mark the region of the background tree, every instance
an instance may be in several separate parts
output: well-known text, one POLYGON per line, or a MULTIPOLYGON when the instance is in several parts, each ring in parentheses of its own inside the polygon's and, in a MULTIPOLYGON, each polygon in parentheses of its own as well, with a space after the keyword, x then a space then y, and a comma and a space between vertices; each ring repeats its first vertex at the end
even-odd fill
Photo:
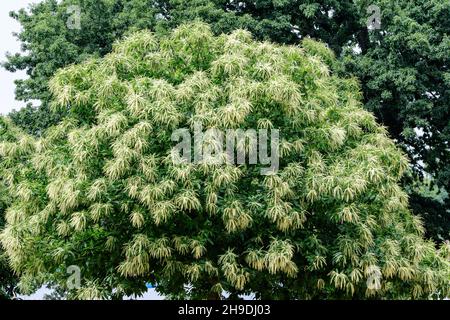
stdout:
MULTIPOLYGON (((23 31, 18 36, 27 52, 10 56, 4 66, 9 70, 26 69, 30 79, 17 81, 17 97, 26 101, 36 99, 41 101, 41 108, 31 107, 10 114, 14 122, 28 132, 39 135, 46 128, 59 122, 68 110, 50 114, 47 82, 58 68, 85 60, 89 55, 102 56, 110 51, 113 41, 130 30, 149 29, 164 33, 183 22, 199 18, 211 24, 214 33, 218 34, 240 28, 248 29, 259 39, 269 39, 274 42, 292 44, 306 37, 319 39, 328 44, 338 56, 340 63, 335 63, 333 70, 344 75, 355 74, 361 81, 366 109, 374 112, 379 122, 388 127, 389 133, 403 148, 408 154, 415 171, 414 181, 431 178, 442 189, 449 190, 449 91, 450 78, 448 69, 450 53, 449 37, 450 2, 438 0, 362 1, 345 0, 301 1, 267 0, 245 1, 211 0, 166 0, 161 1, 139 0, 63 0, 58 3, 54 0, 46 0, 32 7, 30 14, 22 10, 11 15, 23 25, 23 31), (66 9, 73 4, 81 5, 81 30, 72 30, 65 27, 69 16, 66 9), (381 8, 381 29, 368 31, 367 22, 371 13, 366 10, 373 3, 381 8)), ((410 194, 413 211, 421 215, 421 208, 429 204, 435 208, 436 216, 426 220, 428 230, 437 230, 446 225, 449 217, 450 199, 444 199, 444 204, 414 192, 410 194)), ((435 240, 448 239, 450 230, 446 229, 438 233, 432 232, 427 233, 435 240)))
MULTIPOLYGON (((446 214, 446 206, 445 202, 448 197, 448 195, 442 188, 440 189, 428 179, 426 178, 422 181, 408 181, 408 194, 411 194, 410 201, 410 207, 415 212, 420 212, 426 227, 427 225, 426 234, 427 238, 433 238, 438 242, 444 241, 450 238, 450 215, 446 214)), ((415 179, 412 174, 410 178, 415 179)))
MULTIPOLYGON (((377 2, 382 10, 382 20, 381 29, 370 33, 366 44, 358 42, 362 54, 355 54, 347 49, 342 60, 346 71, 357 75, 363 85, 366 109, 373 111, 379 120, 388 127, 390 133, 408 153, 416 174, 427 181, 431 175, 433 183, 446 190, 450 190, 449 178, 450 162, 449 136, 450 130, 450 84, 449 80, 450 40, 448 36, 450 29, 450 1, 381 1, 377 2)), ((423 207, 429 207, 428 213, 434 212, 433 217, 428 216, 426 225, 434 239, 450 238, 448 223, 450 219, 449 200, 447 196, 444 204, 429 197, 413 193, 411 195, 413 209, 420 214, 423 207)))
MULTIPOLYGON (((248 32, 240 30, 216 38, 207 25, 197 23, 180 27, 168 36, 156 36, 147 31, 134 33, 115 45, 111 54, 60 70, 50 84, 54 98, 52 106, 72 111, 60 124, 47 130, 39 140, 26 135, 0 143, 1 175, 13 201, 6 211, 7 224, 0 236, 14 270, 21 274, 21 288, 27 288, 51 281, 66 289, 68 265, 79 265, 82 277, 82 288, 67 291, 70 297, 85 299, 139 294, 146 291, 145 282, 158 283, 157 290, 168 297, 218 298, 226 291, 234 295, 254 293, 257 298, 288 299, 329 298, 413 298, 446 297, 449 290, 449 245, 436 250, 433 242, 424 240, 421 220, 409 213, 407 197, 397 184, 408 167, 407 159, 387 136, 386 130, 377 124, 373 115, 362 109, 359 87, 355 79, 341 79, 332 74, 324 61, 334 62, 333 53, 320 43, 304 39, 301 48, 254 41, 248 32), (280 129, 280 167, 277 173, 265 177, 260 171, 263 165, 251 165, 174 163, 172 157, 172 134, 175 129, 192 127, 197 120, 205 128, 280 129)), ((237 143, 236 150, 243 152, 249 145, 237 143)))

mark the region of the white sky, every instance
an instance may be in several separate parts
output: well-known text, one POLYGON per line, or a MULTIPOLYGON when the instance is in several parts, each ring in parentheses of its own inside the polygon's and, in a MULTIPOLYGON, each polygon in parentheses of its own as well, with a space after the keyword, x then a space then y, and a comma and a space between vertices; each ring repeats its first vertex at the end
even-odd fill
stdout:
MULTIPOLYGON (((21 8, 26 8, 30 4, 39 2, 42 0, 0 0, 0 61, 5 61, 6 60, 5 56, 6 52, 15 53, 20 51, 20 44, 12 34, 14 32, 19 32, 21 28, 19 23, 13 19, 9 17, 9 11, 16 11, 21 8)), ((26 104, 22 102, 16 101, 14 92, 15 88, 14 80, 26 77, 26 72, 21 72, 11 73, 0 67, 0 114, 8 114, 13 109, 19 109, 26 104)))
MULTIPOLYGON (((146 293, 141 297, 127 297, 123 299, 126 300, 130 300, 128 299, 139 300, 164 300, 164 298, 158 294, 155 290, 156 289, 149 289, 147 293, 146 293)), ((52 292, 43 286, 42 288, 32 295, 28 296, 18 296, 23 300, 42 300, 44 296, 44 295, 49 294, 52 292)))

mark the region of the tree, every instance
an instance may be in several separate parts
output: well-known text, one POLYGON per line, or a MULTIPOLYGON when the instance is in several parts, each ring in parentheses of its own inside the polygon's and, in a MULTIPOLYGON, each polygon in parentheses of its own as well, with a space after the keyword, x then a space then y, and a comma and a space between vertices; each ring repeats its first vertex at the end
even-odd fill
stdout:
POLYGON ((16 124, 30 134, 39 135, 47 128, 58 123, 66 115, 67 111, 52 112, 48 105, 50 97, 48 86, 48 81, 58 69, 73 63, 78 63, 86 59, 90 56, 102 56, 111 51, 111 46, 115 39, 122 36, 126 31, 136 29, 155 28, 155 14, 159 11, 154 8, 155 2, 143 0, 135 1, 113 1, 83 0, 79 1, 69 0, 60 1, 52 0, 46 0, 36 4, 30 5, 30 12, 23 9, 16 12, 11 12, 11 17, 15 19, 22 25, 23 29, 17 36, 22 45, 23 53, 7 54, 7 62, 2 64, 8 71, 26 70, 29 78, 16 81, 16 96, 18 100, 28 101, 39 100, 39 106, 29 106, 24 109, 12 112, 10 116, 16 124), (68 23, 76 13, 71 7, 77 4, 81 10, 80 23, 81 29, 68 27, 68 23))
MULTIPOLYGON (((183 22, 199 18, 209 23, 215 35, 241 28, 251 31, 257 39, 286 44, 294 44, 307 37, 318 39, 328 44, 339 58, 339 63, 335 63, 333 71, 345 76, 354 75, 361 80, 365 108, 375 114, 379 122, 387 127, 392 138, 398 142, 408 154, 417 177, 426 179, 429 174, 435 183, 449 191, 450 158, 448 149, 449 131, 449 66, 450 49, 448 41, 450 5, 448 1, 433 0, 369 1, 334 0, 308 1, 303 0, 287 1, 170 0, 159 1, 141 0, 63 0, 58 3, 54 0, 46 0, 32 7, 30 14, 22 10, 12 16, 22 24, 23 30, 18 36, 27 52, 10 56, 4 66, 11 71, 26 69, 30 79, 18 81, 17 98, 25 100, 39 99, 42 106, 13 112, 10 116, 16 124, 31 134, 39 134, 46 128, 59 122, 65 116, 66 111, 50 114, 48 103, 49 97, 47 82, 58 68, 82 61, 91 55, 102 56, 110 52, 113 41, 131 30, 150 29, 162 33, 166 33, 183 22), (81 10, 81 30, 68 29, 66 25, 69 15, 66 8, 74 4, 79 5, 81 10), (373 3, 381 8, 381 27, 376 30, 367 30, 367 22, 371 13, 367 9, 373 3)), ((437 209, 435 218, 427 220, 427 229, 436 230, 444 225, 450 211, 450 199, 446 198, 444 205, 434 201, 433 206, 437 209)), ((414 193, 409 195, 414 203, 421 202, 420 197, 414 193)), ((439 239, 440 235, 433 233, 432 238, 439 239)))
MULTIPOLYGON (((450 155, 448 146, 450 127, 448 120, 450 113, 449 69, 450 55, 450 41, 448 35, 450 28, 450 3, 446 1, 378 1, 382 16, 381 29, 370 32, 365 45, 359 44, 363 51, 357 55, 347 51, 343 59, 346 71, 355 74, 362 81, 366 109, 373 111, 379 120, 389 128, 390 135, 397 140, 408 153, 416 173, 428 179, 429 174, 433 178, 433 182, 449 191, 450 187, 449 173, 450 165, 450 155)), ((450 214, 449 198, 436 217, 442 215, 443 219, 436 219, 436 224, 430 224, 429 229, 436 229, 445 224, 450 214)), ((414 202, 421 202, 418 197, 414 202)), ((435 207, 440 205, 436 202, 435 207)))
MULTIPOLYGON (((16 291, 17 286, 18 278, 11 269, 8 263, 8 260, 4 251, 0 247, 0 300, 5 299, 11 299, 14 295, 16 291)), ((4 218, 3 220, 4 212, 4 200, 2 199, 1 205, 2 205, 0 217, 0 229, 4 224, 4 218)), ((4 194, 7 192, 5 190, 1 190, 2 194, 4 194)))
MULTIPOLYGON (((449 147, 450 129, 450 84, 449 80, 450 44, 448 34, 450 30, 450 2, 437 0, 365 1, 336 1, 332 0, 314 1, 261 1, 210 1, 217 7, 236 14, 239 26, 250 30, 260 39, 268 39, 280 43, 296 43, 301 39, 307 37, 318 39, 328 44, 340 58, 334 70, 344 76, 353 75, 361 79, 365 108, 374 113, 380 123, 387 127, 391 136, 408 154, 416 176, 426 180, 431 175, 433 183, 450 191, 450 151, 449 147), (369 9, 371 5, 377 5, 380 9, 381 24, 379 29, 368 30, 367 24, 372 13, 369 9)), ((444 205, 431 199, 427 202, 435 208, 432 219, 427 218, 427 230, 438 230, 447 225, 450 214, 450 199, 446 198, 444 205)), ((224 18, 218 19, 205 13, 204 6, 197 5, 193 15, 222 27, 224 18)), ((430 232, 430 236, 435 240, 450 232, 447 228, 443 233, 430 232)), ((412 203, 420 203, 422 198, 417 193, 410 193, 412 203)), ((414 211, 420 215, 423 211, 414 211)))
POLYGON ((412 190, 408 190, 408 194, 414 195, 410 199, 410 207, 413 212, 420 212, 425 224, 427 227, 426 234, 427 238, 433 239, 437 242, 447 241, 445 240, 450 238, 450 214, 445 205, 445 201, 448 197, 448 195, 443 189, 439 189, 437 186, 432 184, 430 180, 426 181, 418 181, 414 183, 409 182, 408 185, 413 187, 412 190))
MULTIPOLYGON (((13 298, 17 290, 18 278, 10 267, 8 261, 7 257, 2 247, 0 245, 0 299, 9 299, 13 298)), ((3 141, 8 142, 16 141, 18 133, 21 132, 12 125, 10 120, 0 117, 0 140, 3 141)), ((12 200, 9 196, 9 193, 3 181, 0 185, 0 231, 5 226, 5 211, 11 204, 12 200)))
POLYGON ((24 52, 7 55, 7 62, 2 64, 8 71, 26 70, 29 78, 25 80, 17 80, 16 98, 23 101, 40 100, 40 106, 12 112, 10 116, 15 124, 32 134, 39 135, 45 129, 59 122, 66 112, 53 114, 48 107, 49 97, 47 82, 59 68, 85 60, 90 56, 102 56, 110 52, 114 40, 133 30, 149 29, 166 33, 181 23, 199 18, 210 23, 215 34, 225 33, 240 28, 249 29, 258 39, 267 39, 282 43, 298 43, 298 36, 291 31, 293 22, 301 32, 318 39, 324 39, 337 53, 351 38, 353 28, 366 29, 356 26, 355 10, 352 1, 327 1, 323 4, 314 3, 301 5, 299 1, 279 1, 274 5, 269 1, 255 1, 244 6, 228 1, 192 0, 165 0, 161 1, 145 0, 44 0, 30 7, 30 13, 23 9, 10 15, 22 25, 23 31, 16 36, 22 42, 24 52), (70 9, 74 4, 80 7, 80 29, 67 28, 67 24, 73 13, 70 9), (326 12, 332 9, 336 12, 332 20, 328 15, 320 12, 326 12), (347 18, 349 21, 342 25, 347 18))
POLYGON ((9 266, 6 258, 5 257, 3 252, 1 252, 0 261, 0 279, 1 283, 0 292, 0 300, 7 299, 11 299, 14 295, 16 288, 17 282, 17 278, 14 274, 9 266))
MULTIPOLYGON (((1 175, 13 201, 6 211, 7 224, 0 236, 13 268, 21 275, 21 288, 28 288, 49 282, 59 284, 72 298, 87 299, 138 294, 146 291, 145 282, 157 283, 157 290, 168 297, 219 298, 226 291, 234 295, 253 293, 259 298, 285 299, 334 298, 413 298, 446 297, 449 290, 449 245, 436 250, 433 242, 423 239, 423 228, 420 219, 409 212, 407 194, 397 185, 408 166, 407 159, 387 136, 386 130, 377 124, 373 115, 362 109, 358 81, 333 76, 325 61, 334 63, 333 53, 322 44, 306 39, 301 48, 254 41, 249 32, 240 30, 216 38, 206 24, 196 23, 182 26, 166 36, 158 36, 146 31, 134 33, 116 44, 111 54, 60 70, 50 82, 54 108, 70 109, 71 113, 58 125, 47 130, 39 140, 26 135, 0 143, 1 175), (268 129, 272 135, 279 128, 280 140, 270 155, 279 155, 279 170, 263 176, 261 163, 234 165, 228 161, 222 164, 210 161, 178 162, 173 135, 179 128, 189 133, 198 122, 208 129, 268 129), (67 288, 67 268, 74 265, 81 269, 81 288, 67 288)), ((242 152, 251 148, 252 142, 240 139, 232 151, 242 152)), ((209 148, 218 140, 206 138, 202 147, 209 148)), ((215 155, 221 159, 226 155, 219 150, 215 155)))

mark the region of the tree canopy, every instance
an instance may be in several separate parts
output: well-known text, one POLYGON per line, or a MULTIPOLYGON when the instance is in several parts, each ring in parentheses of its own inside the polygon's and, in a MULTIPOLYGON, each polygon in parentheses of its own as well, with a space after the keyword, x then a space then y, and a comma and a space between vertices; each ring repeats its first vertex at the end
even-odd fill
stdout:
POLYGON ((53 108, 70 109, 70 114, 58 125, 49 129, 38 139, 21 132, 0 142, 2 182, 12 200, 5 213, 7 223, 0 237, 13 268, 21 277, 21 289, 26 290, 50 282, 66 289, 70 297, 84 299, 139 294, 146 291, 145 282, 157 283, 157 290, 168 297, 217 298, 226 292, 234 296, 253 292, 257 298, 288 299, 335 298, 414 298, 445 297, 449 291, 449 245, 436 250, 433 242, 424 239, 422 222, 408 210, 408 197, 398 184, 408 166, 407 160, 372 114, 363 110, 359 83, 353 78, 340 78, 329 71, 335 60, 333 53, 320 43, 305 38, 301 47, 254 41, 249 31, 237 30, 228 35, 215 36, 208 25, 196 23, 181 26, 167 35, 156 35, 147 31, 137 32, 114 44, 111 54, 60 70, 50 82, 53 108), (201 122, 204 128, 280 129, 280 171, 270 175, 261 175, 258 164, 173 163, 171 134, 178 128, 192 129, 194 122, 201 122), (67 268, 72 265, 80 266, 82 280, 80 289, 67 288, 67 268))
MULTIPOLYGON (((51 112, 48 104, 50 97, 47 82, 59 68, 85 60, 90 56, 98 57, 110 52, 115 39, 135 30, 148 29, 164 34, 183 22, 198 19, 208 22, 216 35, 240 28, 249 30, 257 39, 292 45, 308 37, 324 41, 339 57, 332 70, 344 76, 355 75, 361 82, 365 108, 375 114, 379 123, 387 127, 390 135, 408 154, 415 173, 415 180, 430 177, 439 187, 449 191, 449 100, 449 70, 450 44, 449 40, 450 2, 441 0, 359 1, 343 0, 299 1, 267 0, 246 1, 206 0, 61 0, 45 0, 31 7, 31 12, 21 10, 11 15, 22 24, 23 30, 17 35, 26 52, 10 55, 4 66, 11 71, 26 69, 30 78, 17 81, 17 98, 27 101, 37 99, 42 106, 25 108, 10 115, 14 122, 29 133, 40 135, 47 128, 58 123, 67 114, 67 110, 51 112), (381 29, 367 30, 367 21, 372 13, 366 9, 373 4, 381 7, 381 29), (80 30, 67 28, 66 24, 72 13, 66 10, 72 5, 79 5, 81 10, 80 30)), ((415 213, 422 214, 421 208, 431 203, 434 208, 433 218, 426 219, 429 236, 438 241, 449 238, 448 222, 450 201, 447 197, 442 204, 434 198, 413 192, 410 195, 415 213)), ((410 186, 410 182, 405 180, 402 184, 410 186)))
MULTIPOLYGON (((1 245, 0 248, 0 299, 12 299, 17 290, 18 278, 10 266, 7 255, 1 245)), ((6 118, 0 117, 0 141, 8 142, 16 141, 21 132, 12 124, 10 119, 6 118)), ((3 228, 5 221, 5 212, 12 202, 12 198, 10 197, 10 193, 7 189, 6 185, 2 182, 0 185, 0 227, 3 228)))

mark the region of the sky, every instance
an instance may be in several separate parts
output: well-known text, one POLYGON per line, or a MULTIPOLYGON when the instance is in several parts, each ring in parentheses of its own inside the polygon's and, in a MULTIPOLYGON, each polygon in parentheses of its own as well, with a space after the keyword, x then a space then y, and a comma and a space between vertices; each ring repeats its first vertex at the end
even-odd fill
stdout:
MULTIPOLYGON (((21 29, 20 23, 9 17, 9 12, 28 7, 29 4, 39 2, 42 0, 0 0, 0 61, 6 61, 5 54, 9 52, 14 54, 20 51, 20 44, 12 34, 14 32, 19 32, 21 29)), ((17 110, 26 105, 24 102, 15 101, 15 87, 14 80, 18 79, 22 79, 26 77, 25 71, 13 73, 8 72, 4 68, 0 68, 0 114, 7 114, 13 109, 17 110)))
MULTIPOLYGON (((164 298, 157 293, 156 293, 155 289, 149 289, 147 293, 140 297, 126 297, 125 300, 129 299, 136 300, 163 300, 164 298)), ((51 291, 44 287, 43 287, 33 294, 29 296, 19 296, 21 299, 26 300, 42 300, 44 296, 44 295, 49 294, 52 292, 51 291)))

